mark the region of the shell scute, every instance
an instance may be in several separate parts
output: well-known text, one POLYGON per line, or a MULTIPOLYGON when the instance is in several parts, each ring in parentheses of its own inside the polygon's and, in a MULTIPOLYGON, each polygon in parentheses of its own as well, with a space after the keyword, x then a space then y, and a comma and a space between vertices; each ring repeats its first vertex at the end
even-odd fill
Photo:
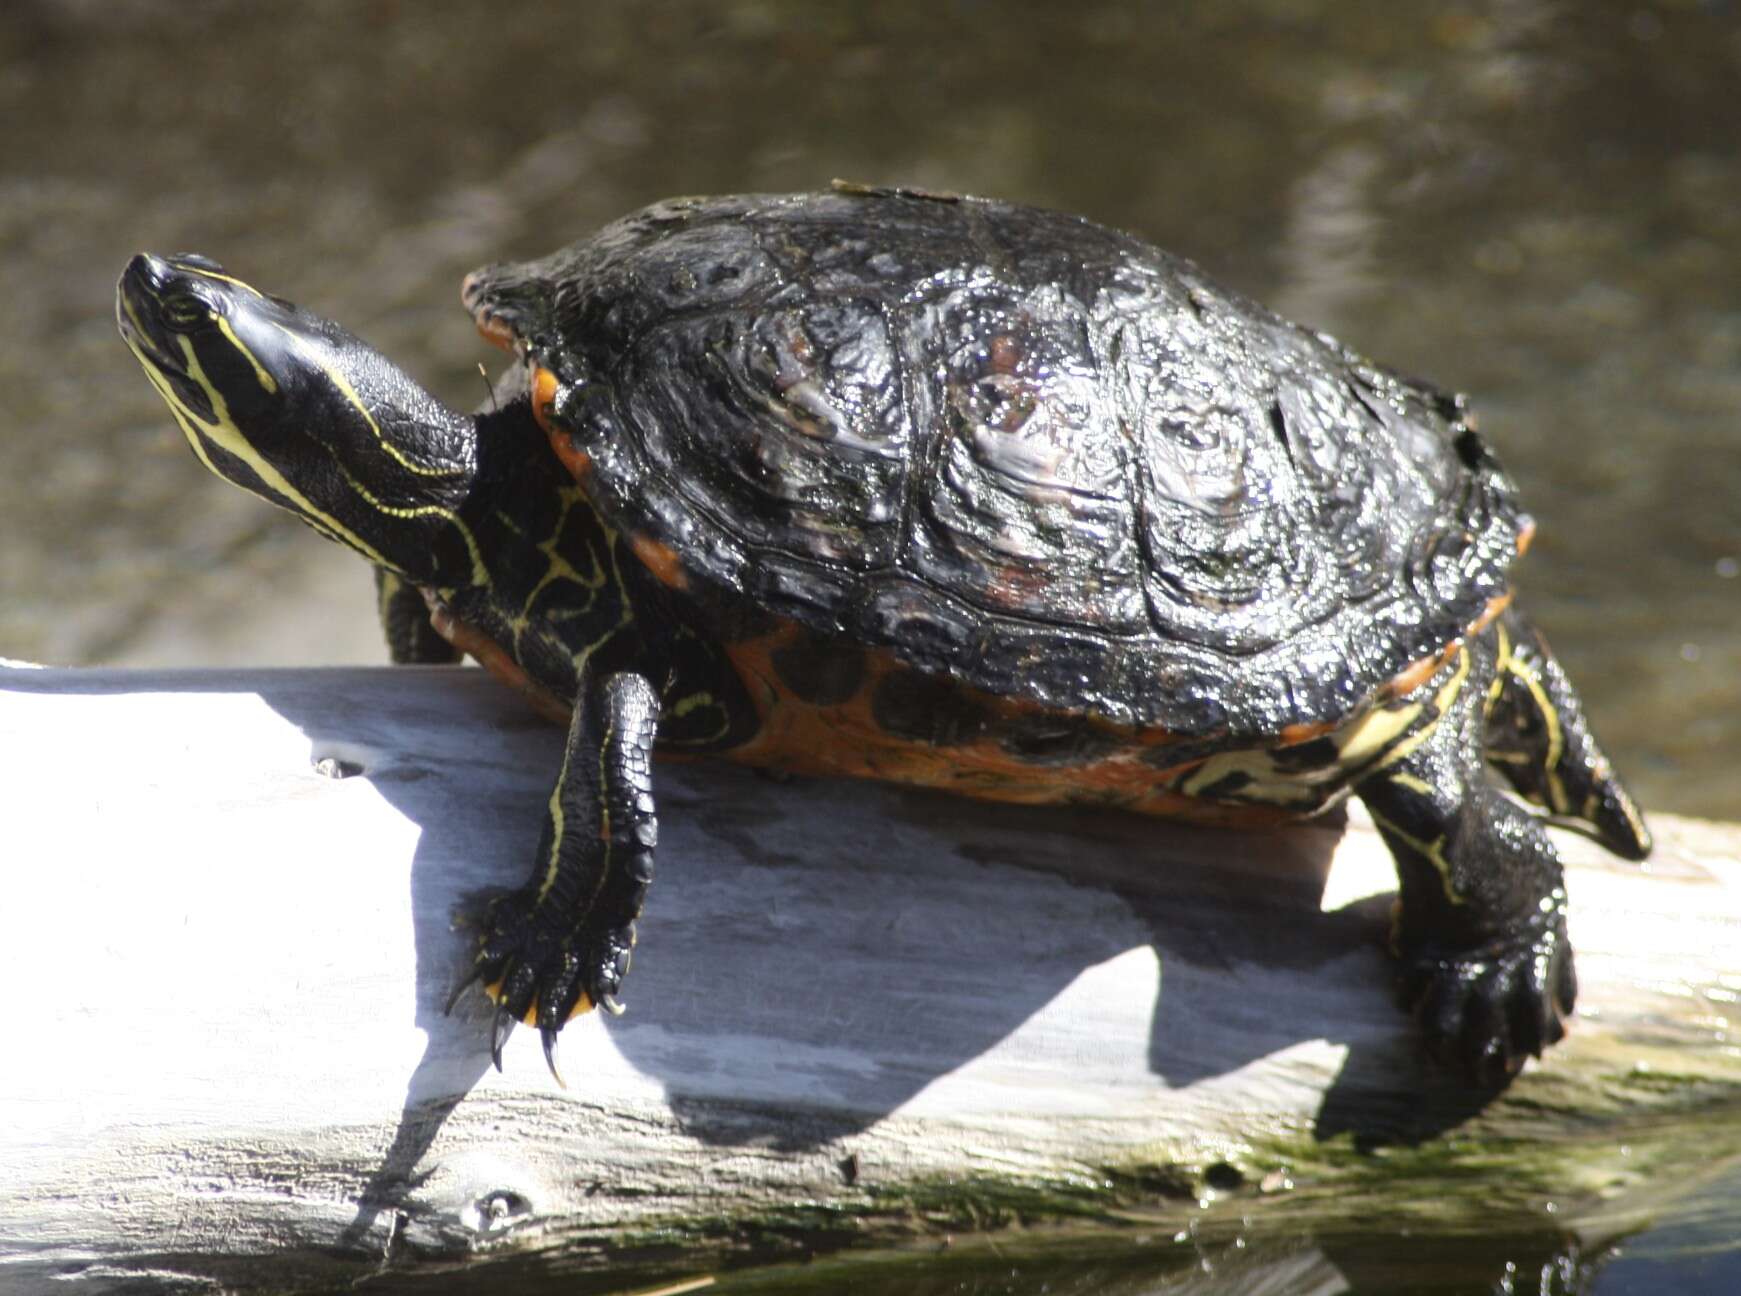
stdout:
POLYGON ((895 561, 911 439, 907 424, 899 416, 899 379, 885 324, 875 307, 847 300, 768 310, 746 322, 729 313, 706 313, 674 319, 648 331, 622 361, 610 381, 626 425, 658 428, 660 434, 636 439, 647 469, 669 490, 711 517, 733 519, 733 529, 750 545, 811 555, 855 567, 887 566, 895 561))
POLYGON ((914 332, 927 340, 918 363, 941 378, 934 386, 933 461, 914 491, 917 511, 904 559, 917 574, 989 610, 1046 621, 1087 625, 1115 633, 1138 633, 1148 628, 1138 580, 1142 565, 1131 486, 1134 446, 1119 430, 1120 411, 1101 380, 1086 309, 1054 286, 1023 295, 954 291, 925 312, 914 332))

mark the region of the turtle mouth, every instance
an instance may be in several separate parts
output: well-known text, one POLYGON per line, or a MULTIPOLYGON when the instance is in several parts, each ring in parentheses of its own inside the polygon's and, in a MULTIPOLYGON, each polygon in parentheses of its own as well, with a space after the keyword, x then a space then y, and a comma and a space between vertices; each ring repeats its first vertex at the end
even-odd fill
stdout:
POLYGON ((166 260, 143 252, 130 260, 117 285, 116 321, 124 341, 142 362, 168 375, 185 376, 185 361, 175 348, 168 345, 161 315, 161 306, 168 282, 174 271, 166 260))
POLYGON ((140 253, 131 259, 117 286, 116 317, 119 333, 161 395, 177 414, 190 414, 208 427, 216 421, 212 400, 204 386, 194 378, 192 352, 188 344, 186 327, 177 328, 176 310, 188 311, 187 293, 177 293, 188 275, 170 260, 140 253))

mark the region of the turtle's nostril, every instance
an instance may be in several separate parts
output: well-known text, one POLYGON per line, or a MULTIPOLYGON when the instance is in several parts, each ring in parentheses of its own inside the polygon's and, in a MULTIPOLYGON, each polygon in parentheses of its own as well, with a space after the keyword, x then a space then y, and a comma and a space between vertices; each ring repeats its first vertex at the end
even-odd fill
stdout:
POLYGON ((149 253, 140 253, 131 258, 124 273, 124 278, 152 292, 160 291, 172 269, 166 260, 149 253))

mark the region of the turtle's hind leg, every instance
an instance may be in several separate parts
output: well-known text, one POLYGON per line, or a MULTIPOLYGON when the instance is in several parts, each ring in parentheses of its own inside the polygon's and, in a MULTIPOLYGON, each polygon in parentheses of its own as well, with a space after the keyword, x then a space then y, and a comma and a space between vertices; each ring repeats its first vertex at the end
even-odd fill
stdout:
POLYGON ((1508 609, 1495 628, 1498 654, 1495 675, 1486 695, 1486 757, 1522 796, 1557 815, 1579 818, 1592 825, 1605 848, 1626 859, 1643 859, 1651 848, 1651 837, 1640 813, 1592 735, 1577 696, 1541 634, 1519 613, 1508 609))
POLYGON ((1540 822, 1508 798, 1488 777, 1484 757, 1487 695, 1496 675, 1499 652, 1495 627, 1476 633, 1422 690, 1439 716, 1398 747, 1355 786, 1395 858, 1400 884, 1400 906, 1392 940, 1400 962, 1400 997, 1421 1023, 1430 1054, 1480 1086, 1500 1083, 1529 1056, 1562 1038, 1577 987, 1566 931, 1566 894, 1560 861, 1540 822))

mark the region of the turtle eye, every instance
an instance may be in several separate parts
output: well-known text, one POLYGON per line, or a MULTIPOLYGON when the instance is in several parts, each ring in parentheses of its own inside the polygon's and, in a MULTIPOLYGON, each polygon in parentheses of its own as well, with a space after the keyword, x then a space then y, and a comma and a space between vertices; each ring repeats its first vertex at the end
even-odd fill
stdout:
POLYGON ((190 332, 211 320, 213 313, 211 307, 190 292, 178 291, 166 295, 161 299, 160 312, 166 324, 177 331, 190 332))

